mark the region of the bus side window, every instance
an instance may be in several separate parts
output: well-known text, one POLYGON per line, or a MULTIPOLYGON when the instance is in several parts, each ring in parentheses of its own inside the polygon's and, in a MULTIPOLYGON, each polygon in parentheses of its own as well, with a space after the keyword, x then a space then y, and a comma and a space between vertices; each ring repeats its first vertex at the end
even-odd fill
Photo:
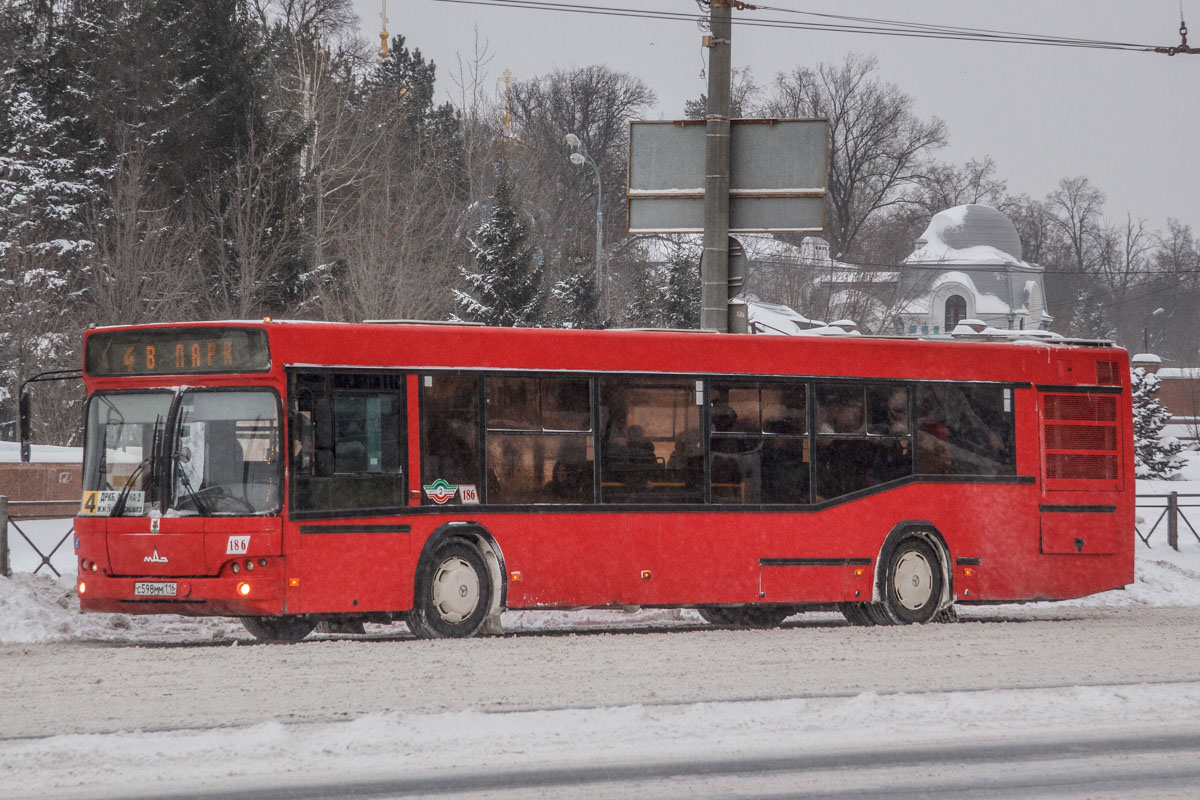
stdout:
POLYGON ((290 436, 292 475, 292 508, 300 511, 384 510, 402 507, 407 504, 407 456, 404 407, 404 375, 391 373, 375 375, 359 374, 302 374, 291 378, 290 436))
POLYGON ((793 504, 809 502, 809 464, 807 428, 807 385, 799 382, 712 381, 710 407, 711 497, 713 504, 793 504))
POLYGON ((990 475, 1015 473, 1015 459, 1011 403, 1006 407, 1003 387, 987 385, 955 384, 919 385, 917 392, 917 420, 916 427, 919 470, 925 474, 990 475))
POLYGON ((594 462, 591 420, 591 379, 572 376, 517 377, 494 375, 485 379, 486 415, 486 460, 489 479, 487 502, 491 504, 557 504, 594 502, 594 462))
POLYGON ((437 374, 422 376, 421 401, 421 483, 424 488, 422 502, 427 505, 478 501, 481 496, 479 430, 481 409, 480 398, 480 381, 479 377, 437 374))
POLYGON ((599 379, 600 418, 601 503, 672 504, 694 504, 703 502, 703 452, 695 380, 637 377, 603 377, 599 379))
POLYGON ((911 442, 908 419, 908 392, 906 388, 867 384, 837 385, 817 385, 816 492, 818 501, 829 500, 906 477, 912 473, 911 442))

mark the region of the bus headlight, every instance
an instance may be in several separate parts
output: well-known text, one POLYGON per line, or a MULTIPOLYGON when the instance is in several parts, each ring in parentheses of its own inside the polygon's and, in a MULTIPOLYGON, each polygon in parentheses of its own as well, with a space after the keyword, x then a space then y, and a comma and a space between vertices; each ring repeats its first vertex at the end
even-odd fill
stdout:
POLYGON ((250 594, 251 588, 249 583, 244 581, 237 584, 237 593, 241 596, 247 596, 250 594))

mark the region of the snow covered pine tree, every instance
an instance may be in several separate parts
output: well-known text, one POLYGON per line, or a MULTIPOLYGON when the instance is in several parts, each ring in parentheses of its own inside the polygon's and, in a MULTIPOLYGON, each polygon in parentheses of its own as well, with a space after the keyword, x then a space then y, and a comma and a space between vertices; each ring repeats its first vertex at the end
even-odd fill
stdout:
POLYGON ((1158 401, 1159 378, 1140 367, 1132 369, 1134 447, 1136 478, 1170 478, 1182 468, 1183 461, 1177 458, 1184 445, 1172 436, 1162 436, 1163 429, 1171 415, 1158 401))
POLYGON ((513 200, 512 178, 507 164, 502 161, 496 164, 496 187, 484 217, 468 237, 469 250, 474 257, 478 271, 465 267, 459 269, 469 291, 453 290, 462 319, 492 326, 534 326, 538 324, 545 297, 542 287, 543 273, 540 254, 528 242, 529 230, 513 200))

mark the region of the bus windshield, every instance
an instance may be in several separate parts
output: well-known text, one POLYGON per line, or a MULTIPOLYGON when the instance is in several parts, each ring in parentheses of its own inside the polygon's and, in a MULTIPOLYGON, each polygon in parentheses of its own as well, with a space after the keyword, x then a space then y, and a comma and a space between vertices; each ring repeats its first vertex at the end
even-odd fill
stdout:
POLYGON ((150 513, 156 442, 160 441, 173 396, 169 391, 147 392, 96 393, 89 402, 83 480, 82 513, 107 515, 111 513, 123 494, 121 513, 131 516, 143 516, 150 513))
POLYGON ((280 457, 280 421, 276 395, 268 390, 187 390, 181 395, 174 427, 174 439, 169 448, 170 489, 166 515, 239 515, 276 513, 281 507, 282 463, 280 457))
POLYGON ((279 406, 276 394, 268 390, 190 390, 169 391, 96 393, 89 404, 82 510, 84 514, 110 516, 254 515, 276 513, 281 509, 282 463, 280 459, 281 436, 279 406))

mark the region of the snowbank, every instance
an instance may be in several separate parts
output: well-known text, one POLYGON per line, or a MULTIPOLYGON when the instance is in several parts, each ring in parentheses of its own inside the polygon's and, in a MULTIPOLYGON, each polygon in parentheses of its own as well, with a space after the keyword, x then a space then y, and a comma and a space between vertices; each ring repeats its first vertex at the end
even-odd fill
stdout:
MULTIPOLYGON (((83 451, 80 447, 65 447, 41 445, 31 447, 31 462, 46 463, 63 463, 78 464, 82 463, 83 451)), ((20 461, 20 442, 0 441, 0 462, 16 463, 20 461)))
POLYGON ((438 714, 372 714, 342 723, 295 726, 273 721, 246 727, 60 736, 0 744, 0 766, 14 766, 35 784, 15 787, 19 797, 42 797, 47 789, 62 797, 130 796, 132 789, 147 797, 203 786, 205 792, 243 793, 267 785, 284 797, 286 786, 309 797, 316 786, 403 779, 417 791, 437 785, 439 774, 490 774, 492 787, 505 786, 502 773, 541 768, 626 767, 656 760, 702 761, 744 754, 861 753, 902 744, 907 747, 1010 741, 1014 731, 1028 731, 1023 741, 1053 741, 1088 731, 1090 735, 1163 735, 1191 730, 1181 720, 1200 718, 1200 685, 1139 685, 883 695, 867 692, 856 696, 505 712, 469 711, 438 714))

